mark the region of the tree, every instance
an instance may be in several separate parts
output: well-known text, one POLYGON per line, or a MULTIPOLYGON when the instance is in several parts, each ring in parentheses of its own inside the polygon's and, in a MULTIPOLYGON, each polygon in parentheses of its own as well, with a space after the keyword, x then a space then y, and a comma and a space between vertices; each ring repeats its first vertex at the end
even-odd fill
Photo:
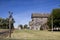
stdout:
POLYGON ((28 25, 26 23, 24 26, 24 29, 27 29, 28 27, 28 25))
POLYGON ((14 25, 15 21, 13 17, 12 20, 11 25, 11 29, 14 29, 14 25))
POLYGON ((23 25, 20 24, 18 27, 21 27, 19 28, 23 29, 23 25))
POLYGON ((3 24, 2 23, 2 18, 0 18, 0 27, 1 29, 3 24))
POLYGON ((60 9, 53 9, 52 13, 53 17, 53 24, 54 22, 53 26, 56 27, 60 27, 60 9))
POLYGON ((6 23, 5 21, 6 25, 6 28, 9 29, 9 18, 6 18, 6 23))
POLYGON ((51 24, 52 25, 51 19, 52 20, 53 17, 53 28, 56 27, 60 27, 60 9, 53 9, 51 14, 48 19, 48 22, 49 28, 52 28, 51 24))
MULTIPOLYGON (((6 18, 0 18, 0 28, 5 29, 9 29, 9 18, 4 19, 6 18)), ((11 29, 15 28, 14 27, 14 25, 13 25, 15 21, 14 20, 13 18, 12 20, 11 29)))
MULTIPOLYGON (((0 28, 7 29, 9 29, 9 18, 0 18, 0 28)), ((12 16, 11 14, 12 19, 11 17, 12 21, 11 19, 11 29, 14 29, 14 25, 15 21, 13 17, 12 16)))
POLYGON ((12 14, 14 13, 9 11, 9 29, 12 28, 10 29, 14 29, 14 25, 13 25, 15 22, 13 17, 12 14))
POLYGON ((50 29, 52 29, 51 24, 51 14, 48 19, 47 25, 48 25, 50 29))

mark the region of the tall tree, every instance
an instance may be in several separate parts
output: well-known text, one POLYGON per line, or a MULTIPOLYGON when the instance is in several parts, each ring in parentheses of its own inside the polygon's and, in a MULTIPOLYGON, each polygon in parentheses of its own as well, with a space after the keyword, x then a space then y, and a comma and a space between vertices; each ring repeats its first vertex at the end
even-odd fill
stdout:
POLYGON ((52 22, 51 21, 53 17, 53 28, 56 27, 60 27, 60 8, 57 9, 53 9, 51 14, 48 19, 48 24, 51 29, 52 27, 52 22))
POLYGON ((52 13, 53 17, 53 26, 56 27, 60 27, 60 9, 53 9, 52 13))

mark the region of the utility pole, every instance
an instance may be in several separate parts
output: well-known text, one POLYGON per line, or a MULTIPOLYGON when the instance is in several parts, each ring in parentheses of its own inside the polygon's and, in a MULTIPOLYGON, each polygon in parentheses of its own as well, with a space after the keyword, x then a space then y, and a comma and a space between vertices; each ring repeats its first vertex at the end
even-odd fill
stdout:
POLYGON ((11 39, 11 28, 12 16, 13 13, 9 11, 9 36, 11 39))
POLYGON ((53 14, 51 17, 51 22, 52 32, 53 30, 53 14))

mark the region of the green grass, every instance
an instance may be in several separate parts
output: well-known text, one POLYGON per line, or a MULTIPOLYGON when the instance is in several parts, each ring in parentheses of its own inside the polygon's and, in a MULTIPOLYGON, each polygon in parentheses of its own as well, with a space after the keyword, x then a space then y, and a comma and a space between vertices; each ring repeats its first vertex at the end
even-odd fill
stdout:
POLYGON ((48 31, 44 31, 32 30, 16 30, 12 33, 11 38, 11 39, 15 39, 26 40, 60 40, 60 32, 54 32, 48 31))

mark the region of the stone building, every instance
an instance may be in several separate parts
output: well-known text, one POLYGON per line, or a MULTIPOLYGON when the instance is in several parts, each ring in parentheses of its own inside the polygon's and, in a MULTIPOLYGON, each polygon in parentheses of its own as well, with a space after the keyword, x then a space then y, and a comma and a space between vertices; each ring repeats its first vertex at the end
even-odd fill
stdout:
POLYGON ((42 29, 40 30, 47 29, 48 28, 47 23, 47 19, 48 21, 49 14, 41 14, 33 13, 31 16, 32 19, 29 23, 30 29, 35 30, 39 30, 42 29))

